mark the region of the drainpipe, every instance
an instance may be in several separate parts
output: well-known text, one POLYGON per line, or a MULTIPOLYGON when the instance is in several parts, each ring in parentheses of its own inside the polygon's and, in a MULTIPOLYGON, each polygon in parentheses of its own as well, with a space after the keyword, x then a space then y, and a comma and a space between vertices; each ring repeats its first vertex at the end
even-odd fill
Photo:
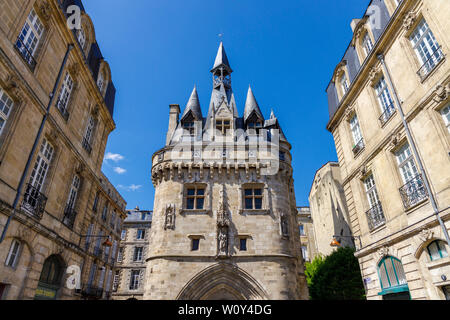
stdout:
POLYGON ((431 202, 434 212, 439 223, 445 236, 447 243, 450 247, 450 239, 448 231, 445 226, 445 225, 440 216, 438 206, 436 201, 435 196, 432 192, 423 164, 418 152, 414 141, 408 124, 405 117, 400 100, 397 94, 397 91, 392 81, 389 70, 384 59, 384 54, 378 54, 377 57, 382 64, 383 70, 392 89, 394 94, 395 101, 398 107, 399 112, 403 125, 405 129, 408 141, 411 147, 412 147, 413 153, 418 163, 419 169, 423 177, 424 183, 428 193, 430 197, 431 202))
POLYGON ((21 177, 13 204, 12 208, 12 212, 7 221, 1 235, 0 240, 0 244, 2 243, 6 236, 7 231, 9 227, 11 221, 15 215, 17 206, 20 198, 27 174, 36 150, 46 122, 48 118, 50 111, 55 95, 57 89, 62 76, 63 71, 67 62, 70 51, 74 48, 74 44, 69 44, 63 61, 52 92, 49 94, 50 99, 47 107, 46 112, 42 120, 38 133, 36 137, 32 148, 29 155, 26 165, 21 177))

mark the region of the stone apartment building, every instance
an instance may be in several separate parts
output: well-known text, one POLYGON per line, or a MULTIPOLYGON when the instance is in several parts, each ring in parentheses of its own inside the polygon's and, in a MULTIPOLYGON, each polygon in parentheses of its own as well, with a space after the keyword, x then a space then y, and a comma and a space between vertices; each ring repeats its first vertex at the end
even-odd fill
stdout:
POLYGON ((142 300, 143 298, 146 275, 146 258, 149 251, 150 241, 150 233, 152 222, 152 211, 140 210, 138 206, 133 210, 127 210, 127 217, 124 221, 121 233, 121 241, 117 257, 116 268, 114 272, 112 296, 112 300, 142 300))
POLYGON ((339 163, 333 162, 329 162, 323 166, 316 172, 309 196, 310 210, 317 253, 326 256, 330 255, 335 249, 330 244, 334 238, 343 246, 348 247, 353 247, 360 244, 355 242, 352 234, 345 195, 343 187, 341 183, 341 176, 339 163))
POLYGON ((352 20, 353 37, 341 61, 336 67, 327 89, 330 118, 327 128, 333 134, 341 171, 342 184, 348 208, 350 225, 354 235, 362 239, 362 247, 355 253, 359 260, 367 292, 367 298, 371 300, 384 299, 442 300, 449 299, 450 267, 448 230, 450 226, 450 163, 449 159, 450 141, 450 64, 448 57, 450 46, 450 2, 438 0, 373 0, 362 18, 352 20))
POLYGON ((299 233, 300 237, 299 239, 302 252, 302 256, 305 262, 311 262, 319 253, 317 249, 316 239, 314 229, 313 220, 311 215, 311 211, 309 207, 297 207, 298 213, 297 218, 299 229, 299 233))
POLYGON ((300 245, 290 152, 291 146, 284 135, 273 112, 268 119, 264 117, 250 87, 249 88, 243 116, 239 116, 231 79, 232 70, 221 42, 213 68, 213 88, 207 116, 203 116, 196 87, 182 114, 179 105, 170 105, 169 126, 165 147, 154 153, 152 160, 152 180, 155 187, 155 197, 151 233, 152 245, 148 250, 144 294, 144 299, 156 300, 163 299, 197 300, 234 299, 308 299, 308 294, 300 245))
POLYGON ((122 221, 125 217, 125 202, 101 171, 108 136, 115 128, 113 117, 115 90, 111 77, 111 71, 96 42, 93 25, 80 0, 2 0, 0 4, 0 233, 0 299, 92 299, 107 298, 110 292, 122 221), (71 31, 67 22, 74 8, 80 9, 81 24, 71 31))

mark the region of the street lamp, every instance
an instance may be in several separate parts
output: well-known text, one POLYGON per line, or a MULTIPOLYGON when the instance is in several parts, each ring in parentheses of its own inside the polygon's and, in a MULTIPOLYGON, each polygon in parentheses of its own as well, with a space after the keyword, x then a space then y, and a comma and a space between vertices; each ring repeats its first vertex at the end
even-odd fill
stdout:
POLYGON ((360 249, 362 249, 362 244, 360 236, 336 236, 336 234, 333 238, 332 242, 330 244, 331 247, 341 247, 341 245, 340 241, 336 240, 339 238, 349 238, 353 240, 358 239, 360 244, 360 249))

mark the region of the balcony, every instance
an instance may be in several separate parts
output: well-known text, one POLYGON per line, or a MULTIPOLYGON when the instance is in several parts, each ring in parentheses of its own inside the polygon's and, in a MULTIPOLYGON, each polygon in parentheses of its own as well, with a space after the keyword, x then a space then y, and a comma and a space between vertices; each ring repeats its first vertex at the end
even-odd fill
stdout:
POLYGON ((44 195, 36 188, 30 184, 28 184, 25 192, 22 204, 22 208, 27 212, 37 219, 41 219, 43 215, 47 201, 47 197, 44 195))
POLYGON ((423 180, 422 175, 419 174, 402 187, 399 189, 402 199, 404 207, 406 210, 423 201, 428 199, 428 193, 425 187, 423 180))
POLYGON ((381 203, 379 201, 377 205, 376 205, 366 212, 366 216, 368 221, 369 229, 371 231, 385 224, 385 219, 381 203))
POLYGON ((33 55, 26 45, 27 44, 24 44, 20 38, 18 38, 15 45, 16 50, 18 51, 33 73, 34 71, 37 63, 33 56, 33 55))
POLYGON ((84 148, 90 155, 92 151, 92 148, 89 142, 86 138, 83 138, 82 145, 83 149, 84 148))
POLYGON ((84 284, 82 289, 81 292, 82 296, 85 298, 94 300, 98 300, 102 298, 103 294, 103 290, 104 289, 93 286, 90 284, 84 284))
POLYGON ((418 71, 417 73, 421 79, 421 81, 424 81, 425 79, 433 70, 439 63, 445 57, 442 51, 441 46, 439 46, 431 55, 418 71))
POLYGON ((66 226, 72 229, 74 225, 75 220, 77 213, 71 206, 67 205, 64 211, 64 215, 63 222, 66 226))
POLYGON ((359 142, 355 145, 354 145, 352 150, 354 155, 356 156, 357 154, 363 150, 365 146, 364 140, 362 137, 359 142))
POLYGON ((381 124, 383 127, 394 114, 396 110, 393 103, 387 107, 384 111, 382 115, 381 115, 379 119, 381 123, 381 124))

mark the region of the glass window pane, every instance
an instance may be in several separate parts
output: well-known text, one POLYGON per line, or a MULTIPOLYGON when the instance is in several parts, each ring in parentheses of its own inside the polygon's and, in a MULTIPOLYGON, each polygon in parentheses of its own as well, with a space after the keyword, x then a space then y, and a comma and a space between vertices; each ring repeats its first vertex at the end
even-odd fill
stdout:
POLYGON ((192 198, 188 198, 187 201, 187 209, 189 210, 193 210, 194 208, 194 199, 192 198))
POLYGON ((246 200, 245 198, 245 209, 253 209, 253 202, 251 198, 247 198, 246 200))
POLYGON ((195 208, 200 210, 203 209, 204 204, 204 200, 203 198, 199 198, 198 200, 197 198, 197 208, 195 208))
POLYGON ((205 194, 205 190, 203 189, 198 189, 197 191, 197 195, 202 196, 205 194))
POLYGON ((255 198, 255 209, 262 209, 262 199, 260 198, 255 198))
POLYGON ((188 196, 192 196, 195 195, 195 189, 188 189, 187 192, 188 196))

